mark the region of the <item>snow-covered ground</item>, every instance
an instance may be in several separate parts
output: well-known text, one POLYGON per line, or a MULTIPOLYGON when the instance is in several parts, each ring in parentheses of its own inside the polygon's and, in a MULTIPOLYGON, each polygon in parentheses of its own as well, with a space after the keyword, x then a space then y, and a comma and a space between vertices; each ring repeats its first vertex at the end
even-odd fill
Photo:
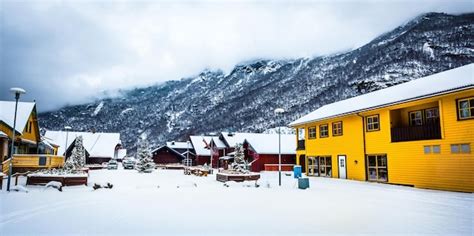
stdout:
POLYGON ((159 170, 150 174, 140 174, 133 170, 97 170, 90 173, 89 186, 64 187, 62 192, 52 188, 28 186, 29 192, 15 192, 7 193, 4 188, 0 195, 0 235, 77 234, 114 234, 137 235, 145 234, 230 235, 246 235, 341 234, 408 234, 473 235, 473 194, 427 190, 405 187, 363 182, 321 178, 310 178, 310 189, 299 191, 292 176, 283 175, 283 186, 278 188, 278 176, 276 172, 264 172, 258 189, 251 183, 232 183, 229 188, 216 181, 214 175, 206 177, 186 176, 180 170, 159 170), (92 190, 93 183, 104 183, 109 182, 115 186, 111 189, 92 190))

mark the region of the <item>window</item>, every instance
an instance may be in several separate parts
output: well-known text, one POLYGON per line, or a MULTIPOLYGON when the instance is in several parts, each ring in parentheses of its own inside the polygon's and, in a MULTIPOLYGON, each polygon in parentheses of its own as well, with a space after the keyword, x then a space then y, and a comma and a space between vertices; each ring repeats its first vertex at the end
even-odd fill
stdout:
POLYGON ((368 116, 366 117, 366 121, 367 125, 366 130, 370 132, 371 131, 376 131, 380 130, 380 125, 379 116, 378 114, 376 115, 368 116))
POLYGON ((472 97, 470 98, 462 99, 458 100, 458 118, 461 120, 466 119, 470 119, 474 118, 474 97, 472 97))
POLYGON ((458 144, 452 144, 451 147, 451 153, 460 153, 460 145, 458 144))
POLYGON ((451 147, 451 153, 455 154, 464 153, 471 153, 471 149, 470 144, 452 144, 451 147))
POLYGON ((30 120, 28 128, 28 132, 31 133, 32 129, 32 123, 30 120))
POLYGON ((367 159, 368 177, 369 181, 387 182, 388 178, 387 161, 387 156, 384 154, 380 155, 367 155, 367 159))
POLYGON ((431 146, 424 146, 424 154, 430 154, 431 152, 431 146))
POLYGON ((471 152, 470 145, 471 144, 461 144, 461 153, 469 153, 471 152))
POLYGON ((425 145, 427 146, 423 146, 424 152, 424 154, 431 154, 431 153, 435 154, 439 154, 440 152, 440 145, 425 145))
POLYGON ((308 139, 315 139, 316 137, 316 127, 309 127, 308 130, 308 139))
POLYGON ((425 120, 427 124, 438 124, 439 122, 439 109, 436 107, 434 108, 425 109, 425 120))
POLYGON ((342 121, 338 121, 340 122, 336 122, 332 123, 333 135, 334 136, 341 136, 343 134, 342 127, 342 121))
POLYGON ((308 157, 307 165, 308 169, 308 175, 311 176, 331 177, 332 175, 332 165, 331 156, 319 156, 315 157, 308 157))
POLYGON ((452 144, 451 147, 451 153, 470 153, 471 151, 470 144, 452 144))
POLYGON ((409 112, 410 124, 412 126, 418 126, 423 125, 423 118, 422 111, 411 111, 413 112, 409 112))
POLYGON ((298 140, 305 140, 305 129, 303 128, 299 128, 298 131, 298 140))
POLYGON ((324 138, 329 136, 328 129, 328 124, 326 124, 318 126, 320 127, 320 138, 324 138))

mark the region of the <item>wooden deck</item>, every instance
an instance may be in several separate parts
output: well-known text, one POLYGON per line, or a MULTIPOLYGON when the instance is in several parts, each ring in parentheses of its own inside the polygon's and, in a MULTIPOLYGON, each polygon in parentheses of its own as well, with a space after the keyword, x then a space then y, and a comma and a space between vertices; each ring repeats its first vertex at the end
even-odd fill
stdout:
MULTIPOLYGON (((14 171, 19 169, 23 170, 28 169, 34 170, 35 169, 41 169, 45 168, 46 169, 63 167, 64 163, 64 156, 59 156, 43 154, 15 154, 12 162, 14 171)), ((8 174, 9 168, 10 158, 2 163, 2 173, 8 174)))

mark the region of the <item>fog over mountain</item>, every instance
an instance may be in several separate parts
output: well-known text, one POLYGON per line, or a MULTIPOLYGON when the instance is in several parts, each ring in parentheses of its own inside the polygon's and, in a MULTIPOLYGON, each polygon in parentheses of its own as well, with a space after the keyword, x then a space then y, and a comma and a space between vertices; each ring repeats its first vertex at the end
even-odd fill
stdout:
POLYGON ((474 14, 451 15, 440 13, 428 13, 420 16, 376 38, 359 48, 343 53, 286 60, 256 60, 236 65, 229 73, 218 70, 205 70, 195 76, 167 82, 157 85, 123 91, 119 96, 97 100, 86 104, 65 107, 58 110, 39 114, 40 127, 57 131, 66 125, 71 125, 76 130, 93 130, 105 132, 120 132, 125 146, 132 150, 139 135, 146 135, 153 146, 158 146, 169 140, 184 140, 188 135, 224 131, 245 131, 260 132, 279 125, 284 125, 323 105, 439 72, 474 62, 474 14), (275 117, 273 110, 278 107, 284 108, 286 112, 280 117, 275 117))

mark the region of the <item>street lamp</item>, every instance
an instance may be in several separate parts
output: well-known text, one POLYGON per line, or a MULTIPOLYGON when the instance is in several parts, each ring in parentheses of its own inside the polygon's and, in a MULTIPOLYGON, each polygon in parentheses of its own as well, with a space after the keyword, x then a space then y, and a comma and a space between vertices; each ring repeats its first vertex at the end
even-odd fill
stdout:
POLYGON ((68 142, 68 133, 70 129, 71 131, 72 127, 70 126, 65 126, 64 128, 66 131, 66 142, 64 147, 65 149, 64 154, 64 158, 66 159, 67 150, 68 144, 67 146, 68 142))
POLYGON ((16 122, 17 112, 18 102, 21 94, 23 94, 27 92, 24 90, 25 89, 13 87, 15 88, 11 88, 10 91, 11 92, 14 94, 15 94, 15 107, 14 118, 13 122, 11 147, 10 154, 9 171, 7 183, 7 191, 10 191, 10 187, 12 172, 14 146, 15 140, 15 136, 16 122))
POLYGON ((187 143, 187 151, 186 162, 186 166, 191 166, 189 163, 189 148, 190 144, 189 140, 185 143, 187 143))
MULTIPOLYGON (((278 167, 279 173, 279 186, 281 186, 281 128, 282 127, 278 126, 278 130, 279 144, 279 157, 278 161, 279 161, 278 167)), ((274 112, 276 115, 277 116, 285 112, 284 109, 280 108, 278 108, 274 110, 274 112)))

